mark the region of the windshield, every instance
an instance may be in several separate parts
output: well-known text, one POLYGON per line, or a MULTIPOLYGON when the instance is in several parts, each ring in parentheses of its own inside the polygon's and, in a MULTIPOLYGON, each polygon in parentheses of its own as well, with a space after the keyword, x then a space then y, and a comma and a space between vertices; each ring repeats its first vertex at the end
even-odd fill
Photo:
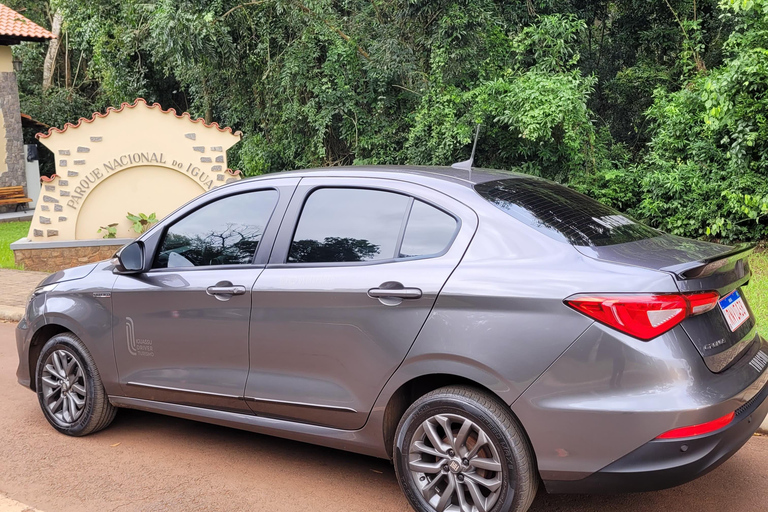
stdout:
POLYGON ((481 196, 506 213, 552 238, 570 243, 576 246, 603 246, 630 242, 658 236, 662 233, 636 221, 607 206, 562 185, 533 177, 520 177, 493 181, 477 184, 474 188, 481 196))

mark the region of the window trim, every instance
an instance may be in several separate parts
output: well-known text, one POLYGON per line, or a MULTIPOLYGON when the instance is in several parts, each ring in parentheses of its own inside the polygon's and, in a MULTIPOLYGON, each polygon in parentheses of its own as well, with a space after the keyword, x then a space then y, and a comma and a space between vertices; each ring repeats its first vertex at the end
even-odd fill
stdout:
POLYGON ((276 212, 280 205, 281 197, 281 193, 278 187, 273 186, 256 189, 239 191, 229 194, 212 198, 208 201, 202 203, 162 227, 161 233, 157 242, 155 252, 152 256, 152 266, 147 272, 166 272, 170 271, 175 272, 194 271, 216 269, 262 269, 266 267, 266 262, 262 263, 255 263, 257 257, 263 246, 262 242, 276 212), (169 229, 189 216, 214 203, 235 196, 260 192, 273 191, 277 193, 277 197, 272 210, 265 224, 262 234, 262 240, 260 240, 251 258, 249 263, 237 264, 215 265, 206 265, 186 267, 155 267, 156 262, 169 229))
POLYGON ((305 192, 298 212, 294 220, 284 255, 280 263, 268 263, 268 268, 302 268, 367 266, 437 258, 443 256, 450 251, 462 227, 462 221, 459 216, 432 202, 416 195, 402 191, 384 188, 380 186, 352 185, 318 184, 305 192), (313 194, 322 189, 350 189, 369 190, 400 195, 408 198, 409 202, 405 210, 392 257, 374 260, 345 262, 289 262, 288 259, 297 229, 308 200, 313 194), (452 237, 441 252, 432 254, 409 257, 397 257, 402 248, 402 244, 410 217, 413 205, 416 200, 420 201, 444 213, 454 219, 456 224, 452 237))

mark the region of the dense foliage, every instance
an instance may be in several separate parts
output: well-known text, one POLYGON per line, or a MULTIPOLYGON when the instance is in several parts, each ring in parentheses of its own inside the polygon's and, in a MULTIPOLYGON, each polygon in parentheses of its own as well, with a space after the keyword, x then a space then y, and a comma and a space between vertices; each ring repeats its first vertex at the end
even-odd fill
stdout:
POLYGON ((512 2, 481 0, 38 0, 8 3, 45 27, 58 15, 63 23, 51 88, 42 88, 46 44, 22 44, 15 49, 25 64, 19 80, 23 111, 54 126, 139 96, 244 131, 244 140, 230 151, 230 164, 250 174, 321 165, 402 163, 446 165, 468 157, 476 123, 483 125, 476 161, 481 166, 513 169, 558 180, 675 234, 731 240, 760 239, 768 232, 768 0, 566 0, 531 0, 512 2))

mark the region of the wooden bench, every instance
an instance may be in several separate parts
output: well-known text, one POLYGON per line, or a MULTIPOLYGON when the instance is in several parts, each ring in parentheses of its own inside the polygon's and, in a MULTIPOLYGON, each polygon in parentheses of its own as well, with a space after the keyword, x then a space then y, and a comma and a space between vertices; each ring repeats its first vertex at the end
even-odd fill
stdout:
POLYGON ((22 186, 16 186, 12 187, 0 187, 0 206, 15 204, 17 212, 20 206, 25 210, 27 209, 27 203, 32 202, 32 199, 26 197, 22 186))

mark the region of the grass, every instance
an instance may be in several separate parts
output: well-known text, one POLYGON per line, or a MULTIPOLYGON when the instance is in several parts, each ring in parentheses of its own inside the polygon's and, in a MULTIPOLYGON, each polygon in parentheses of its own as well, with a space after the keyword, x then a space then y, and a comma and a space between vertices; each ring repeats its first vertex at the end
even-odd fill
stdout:
POLYGON ((763 337, 768 338, 768 251, 755 252, 750 258, 750 266, 753 275, 749 285, 744 288, 746 294, 751 308, 756 317, 758 324, 758 330, 763 337))
POLYGON ((0 268, 18 268, 15 264, 13 253, 10 248, 10 244, 22 238, 27 236, 31 224, 28 220, 24 222, 14 222, 0 223, 0 268))

